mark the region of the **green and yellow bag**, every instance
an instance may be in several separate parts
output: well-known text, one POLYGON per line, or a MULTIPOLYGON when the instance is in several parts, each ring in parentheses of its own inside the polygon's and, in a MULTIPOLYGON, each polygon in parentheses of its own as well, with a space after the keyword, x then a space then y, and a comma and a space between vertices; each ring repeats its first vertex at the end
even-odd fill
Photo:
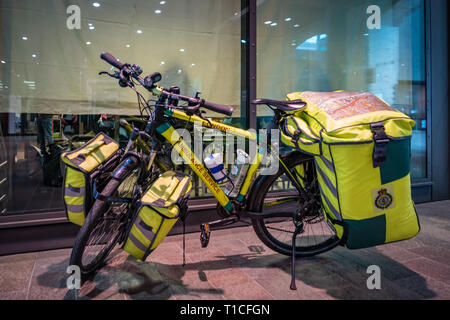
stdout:
POLYGON ((161 175, 144 194, 139 204, 132 222, 128 231, 128 236, 123 249, 134 257, 144 261, 150 253, 154 251, 166 236, 183 213, 187 210, 187 200, 192 189, 191 177, 183 173, 168 171, 161 175))
POLYGON ((93 203, 95 188, 95 184, 103 173, 112 171, 117 166, 120 156, 118 152, 119 148, 119 144, 114 140, 103 133, 99 133, 92 139, 78 149, 61 154, 61 159, 65 165, 63 189, 63 198, 67 216, 70 222, 82 226, 89 211, 93 203))
POLYGON ((411 238, 418 234, 420 227, 414 204, 411 197, 410 170, 410 158, 412 129, 415 123, 411 118, 396 110, 380 99, 369 93, 335 92, 328 93, 316 92, 289 93, 288 100, 302 100, 307 103, 306 107, 295 114, 287 115, 280 125, 282 142, 314 156, 323 205, 327 222, 350 249, 358 249, 411 238))

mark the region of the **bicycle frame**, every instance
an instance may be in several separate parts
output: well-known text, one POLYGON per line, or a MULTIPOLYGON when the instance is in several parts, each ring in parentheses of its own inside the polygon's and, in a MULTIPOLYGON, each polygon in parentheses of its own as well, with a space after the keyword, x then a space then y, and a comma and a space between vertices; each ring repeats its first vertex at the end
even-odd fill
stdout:
MULTIPOLYGON (((254 160, 250 166, 238 195, 235 199, 230 199, 211 176, 208 171, 203 165, 201 160, 196 157, 194 153, 184 141, 173 126, 168 122, 166 117, 180 120, 191 123, 199 124, 205 128, 212 128, 224 133, 242 137, 253 142, 257 141, 257 136, 255 132, 249 131, 231 126, 212 120, 207 120, 196 115, 191 115, 178 109, 168 108, 164 105, 164 112, 161 118, 155 121, 156 130, 165 140, 169 142, 180 156, 186 161, 193 171, 204 183, 225 210, 228 215, 231 215, 243 212, 236 212, 234 204, 240 209, 245 208, 246 197, 249 192, 255 177, 256 172, 260 165, 262 160, 266 153, 264 149, 259 147, 254 160)), ((155 156, 156 152, 145 142, 139 137, 136 141, 141 148, 147 150, 151 155, 146 159, 131 151, 131 156, 139 158, 139 161, 145 163, 146 168, 141 168, 148 171, 154 163, 164 171, 170 170, 155 156)), ((301 181, 287 169, 282 159, 278 156, 278 160, 289 176, 299 192, 307 199, 307 196, 301 181)), ((245 211, 246 215, 253 218, 276 217, 284 217, 287 213, 266 213, 245 211)), ((128 123, 124 128, 130 132, 134 129, 128 123)), ((284 202, 286 198, 271 204, 271 205, 284 202)), ((122 199, 121 202, 131 202, 131 199, 122 199)), ((275 116, 273 121, 276 122, 277 116, 275 116)), ((137 118, 135 120, 144 121, 137 118)), ((124 158, 128 157, 124 154, 124 158)))
MULTIPOLYGON (((165 121, 157 126, 156 130, 161 135, 169 142, 178 153, 187 163, 196 175, 199 177, 225 210, 230 214, 233 212, 233 206, 231 201, 205 167, 200 159, 198 159, 194 153, 181 137, 175 129, 169 122, 165 121)), ((192 123, 200 123, 202 127, 215 129, 221 132, 235 136, 240 136, 252 141, 256 141, 257 137, 256 133, 220 123, 212 120, 207 120, 195 115, 189 115, 183 111, 171 109, 165 109, 166 116, 192 123)), ((246 196, 250 188, 251 184, 265 154, 265 150, 261 148, 257 148, 257 152, 253 161, 249 168, 236 200, 239 203, 243 203, 246 196)))
MULTIPOLYGON (((166 120, 159 121, 156 131, 164 137, 174 148, 177 152, 189 165, 194 172, 204 183, 228 214, 235 213, 231 199, 223 192, 221 188, 211 176, 208 171, 203 165, 201 160, 197 158, 190 148, 186 144, 173 126, 166 120)), ((202 127, 215 129, 221 132, 235 136, 239 136, 251 141, 257 141, 257 137, 256 133, 224 124, 213 120, 207 120, 196 115, 190 115, 185 112, 165 107, 164 112, 165 116, 191 123, 200 124, 202 127)), ((264 148, 258 148, 255 158, 247 173, 238 195, 233 201, 242 207, 249 192, 257 170, 261 164, 261 162, 266 153, 264 148)), ((148 171, 153 164, 155 164, 164 171, 170 170, 153 154, 153 157, 146 163, 148 171)), ((292 180, 297 186, 298 191, 306 197, 306 194, 301 182, 288 170, 285 170, 292 180)), ((139 138, 137 140, 140 147, 145 149, 151 153, 153 148, 139 138)), ((257 212, 247 212, 247 214, 256 218, 271 215, 275 216, 278 214, 264 214, 257 212)), ((129 133, 134 129, 129 123, 125 128, 129 133)), ((278 157, 280 164, 286 169, 284 162, 278 157)), ((282 213, 277 216, 284 216, 282 213)), ((143 121, 137 118, 135 120, 143 121)))

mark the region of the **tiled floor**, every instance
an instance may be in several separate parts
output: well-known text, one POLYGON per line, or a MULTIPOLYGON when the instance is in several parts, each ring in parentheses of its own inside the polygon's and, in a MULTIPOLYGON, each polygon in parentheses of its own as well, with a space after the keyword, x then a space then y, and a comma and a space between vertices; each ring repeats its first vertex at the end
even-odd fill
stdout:
POLYGON ((0 257, 0 299, 242 299, 257 300, 280 299, 450 299, 450 201, 418 205, 422 231, 415 239, 368 249, 353 251, 340 247, 314 258, 299 259, 296 270, 297 291, 290 291, 290 259, 273 252, 260 242, 251 228, 247 227, 217 231, 213 232, 208 248, 201 249, 198 233, 186 235, 186 265, 182 267, 182 236, 168 237, 158 249, 144 262, 138 262, 119 249, 114 252, 111 261, 92 280, 85 283, 79 291, 66 289, 67 275, 66 270, 71 249, 66 249, 6 256, 0 257), (371 265, 379 265, 381 272, 381 290, 369 290, 366 285, 369 275, 366 268, 371 265))

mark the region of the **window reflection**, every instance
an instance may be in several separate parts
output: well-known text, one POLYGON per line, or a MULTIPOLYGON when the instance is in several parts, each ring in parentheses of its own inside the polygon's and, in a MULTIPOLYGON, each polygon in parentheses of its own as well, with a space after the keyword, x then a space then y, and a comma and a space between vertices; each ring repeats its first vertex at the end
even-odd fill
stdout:
MULTIPOLYGON (((161 86, 179 85, 182 94, 192 96, 199 90, 202 98, 218 103, 233 105, 238 117, 240 113, 241 27, 241 1, 204 0, 150 1, 101 1, 75 0, 69 4, 65 1, 3 0, 0 4, 2 29, 0 51, 0 148, 0 215, 63 209, 57 164, 50 171, 43 157, 79 146, 101 130, 121 142, 126 141, 128 133, 119 123, 120 117, 135 122, 130 116, 140 115, 133 90, 121 89, 114 80, 99 76, 97 72, 111 68, 98 56, 106 50, 124 62, 137 63, 143 68, 145 75, 158 71, 163 75, 161 86), (46 181, 43 175, 44 166, 54 177, 46 181), (67 21, 69 17, 79 12, 79 19, 67 21), (69 5, 80 10, 67 10, 69 5)), ((208 113, 211 117, 218 114, 208 113)))
MULTIPOLYGON (((370 91, 400 111, 409 115, 417 122, 412 139, 412 177, 417 180, 426 177, 426 99, 424 2, 419 0, 381 0, 376 2, 381 11, 380 18, 380 29, 372 29, 368 27, 371 14, 367 13, 369 7, 374 3, 370 1, 325 0, 318 2, 305 1, 281 1, 269 0, 259 4, 257 12, 258 16, 258 97, 277 99, 285 99, 286 93, 302 91, 329 91, 344 90, 353 92, 370 91)), ((270 110, 259 107, 258 117, 270 116, 270 110)))

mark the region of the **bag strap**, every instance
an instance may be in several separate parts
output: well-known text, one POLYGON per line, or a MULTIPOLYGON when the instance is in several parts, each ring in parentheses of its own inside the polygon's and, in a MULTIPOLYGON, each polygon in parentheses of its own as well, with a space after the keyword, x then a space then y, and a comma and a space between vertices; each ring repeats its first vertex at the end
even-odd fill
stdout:
POLYGON ((373 134, 374 146, 373 157, 373 167, 376 168, 383 166, 386 161, 386 157, 387 153, 388 145, 390 141, 385 131, 385 128, 383 122, 371 123, 370 127, 373 134))
POLYGON ((69 159, 76 164, 81 163, 86 160, 86 156, 90 154, 94 151, 98 149, 100 147, 106 144, 104 140, 99 140, 94 143, 87 145, 86 145, 80 150, 75 151, 77 152, 70 153, 66 155, 68 159, 69 159))
MULTIPOLYGON (((175 204, 179 206, 180 208, 183 203, 185 197, 189 197, 191 190, 192 192, 192 186, 188 192, 187 189, 191 183, 192 178, 189 175, 181 173, 176 173, 173 177, 178 180, 178 184, 176 188, 175 189, 179 194, 177 200, 168 204, 166 202, 167 198, 166 200, 159 198, 152 202, 142 202, 143 204, 153 206, 151 207, 167 208, 175 204), (184 183, 180 190, 177 190, 180 188, 179 184, 182 183, 185 178, 188 178, 184 183), (183 194, 186 193, 185 195, 183 194)), ((168 197, 170 198, 173 194, 173 193, 168 197)), ((155 184, 158 180, 157 180, 153 183, 155 184)), ((150 188, 150 190, 153 186, 153 184, 150 188)))
POLYGON ((330 215, 324 208, 323 212, 324 211, 327 218, 332 224, 335 224, 343 227, 344 225, 343 221, 338 220, 330 216, 330 215))
POLYGON ((299 141, 303 144, 308 145, 314 144, 319 142, 320 140, 319 138, 315 136, 310 129, 306 127, 302 128, 292 115, 288 115, 288 116, 292 121, 297 128, 292 136, 291 134, 292 142, 295 144, 300 148, 300 146, 298 145, 299 141), (312 140, 310 141, 306 140, 301 137, 301 133, 310 139, 312 140))

